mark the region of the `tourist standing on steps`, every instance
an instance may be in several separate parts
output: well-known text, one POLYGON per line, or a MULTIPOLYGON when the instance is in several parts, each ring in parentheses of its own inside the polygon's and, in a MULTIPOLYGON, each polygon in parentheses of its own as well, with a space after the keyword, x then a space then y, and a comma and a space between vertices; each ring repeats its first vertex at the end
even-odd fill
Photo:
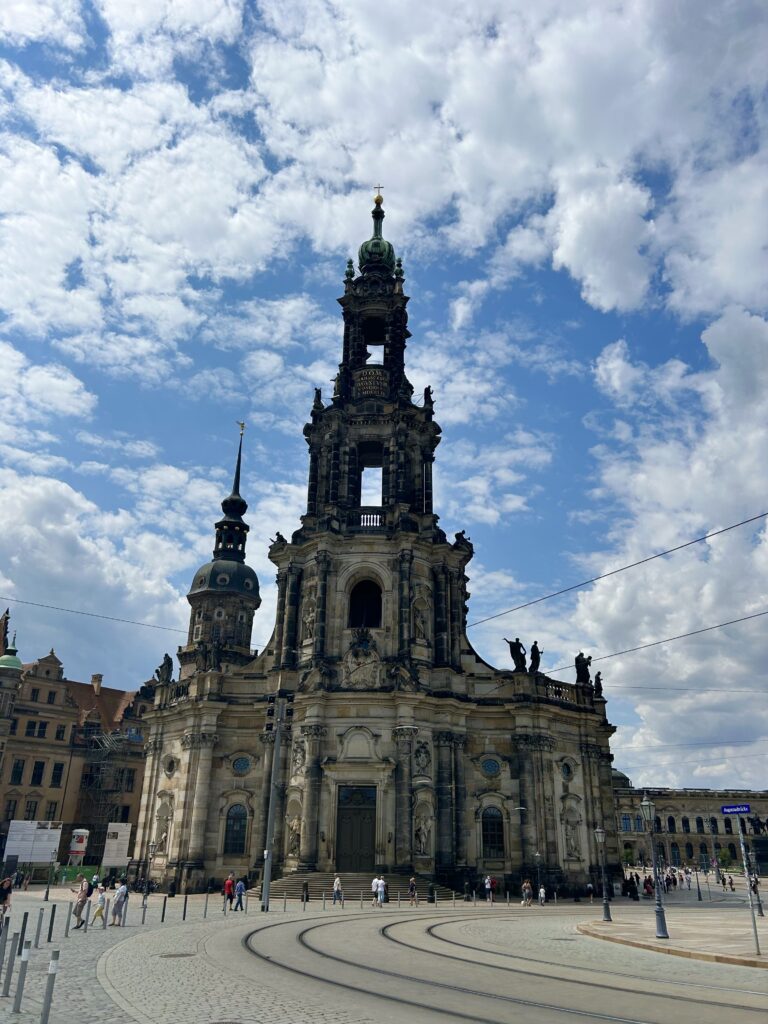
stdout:
POLYGON ((340 902, 343 908, 343 892, 340 877, 337 873, 335 877, 333 885, 333 896, 332 905, 335 906, 337 901, 340 902))
POLYGON ((377 888, 377 898, 378 906, 382 908, 385 901, 386 891, 386 884, 383 875, 378 879, 377 888))
POLYGON ((242 878, 237 881, 237 882, 234 888, 234 892, 236 899, 234 911, 244 911, 243 899, 244 899, 246 888, 245 884, 242 878))
POLYGON ((374 875, 371 883, 371 887, 372 899, 371 906, 374 907, 378 906, 378 887, 379 879, 377 875, 374 875))
POLYGON ((85 923, 82 919, 82 915, 88 898, 89 888, 89 883, 82 874, 77 874, 75 881, 78 883, 78 888, 70 890, 76 894, 76 898, 73 913, 76 918, 78 923, 76 924, 75 929, 81 928, 85 923))

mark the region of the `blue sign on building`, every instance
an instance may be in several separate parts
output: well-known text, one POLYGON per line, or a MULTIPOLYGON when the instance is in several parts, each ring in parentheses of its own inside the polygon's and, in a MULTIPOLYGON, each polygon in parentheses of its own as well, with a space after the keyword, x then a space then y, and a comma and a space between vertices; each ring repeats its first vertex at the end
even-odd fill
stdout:
POLYGON ((750 804, 740 804, 738 805, 726 805, 721 807, 721 813, 725 815, 730 814, 745 814, 750 813, 750 804))

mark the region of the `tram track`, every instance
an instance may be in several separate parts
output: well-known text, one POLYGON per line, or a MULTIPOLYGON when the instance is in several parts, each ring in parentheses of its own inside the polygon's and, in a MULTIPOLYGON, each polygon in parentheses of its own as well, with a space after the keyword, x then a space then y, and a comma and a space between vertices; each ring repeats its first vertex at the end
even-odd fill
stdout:
MULTIPOLYGON (((303 954, 301 963, 294 962, 292 957, 278 954, 279 943, 268 942, 269 951, 262 951, 258 945, 265 932, 297 926, 298 922, 281 922, 254 930, 244 937, 243 945, 250 954, 273 966, 333 988, 354 992, 365 991, 391 1004, 440 1014, 442 1018, 486 1024, 508 1024, 511 1006, 547 1015, 546 1020, 552 1020, 552 1014, 623 1024, 654 1024, 676 1018, 684 1005, 690 1007, 697 1021, 705 1024, 708 1009, 719 1015, 728 1010, 730 1020, 735 1011, 741 1011, 743 1020, 750 1020, 758 1014, 764 1019, 764 1006, 728 1003, 668 992, 642 992, 583 978, 547 978, 542 972, 505 965, 472 962, 463 957, 414 945, 390 934, 400 926, 417 927, 418 919, 391 923, 375 930, 381 939, 432 960, 421 974, 378 966, 367 953, 364 961, 340 955, 317 943, 319 935, 343 925, 360 922, 372 923, 369 915, 355 915, 336 920, 308 923, 294 934, 292 943, 324 964, 333 964, 333 970, 311 968, 303 954), (464 985, 437 979, 435 957, 439 965, 448 960, 471 964, 475 969, 492 972, 498 978, 518 978, 524 982, 561 988, 568 997, 560 1002, 464 985), (639 1016, 599 1010, 593 1007, 606 1000, 606 992, 641 1005, 646 1002, 653 1004, 653 1012, 641 1011, 639 1016), (471 1001, 476 1010, 469 1015, 456 1007, 456 1001, 471 1001), (590 1007, 585 1000, 592 991, 596 997, 590 1007)), ((650 985, 674 986, 676 981, 568 965, 571 973, 605 973, 650 985)), ((433 933, 435 928, 471 921, 488 921, 484 915, 463 916, 435 923, 423 929, 432 942, 451 942, 433 933)), ((722 986, 700 985, 703 990, 734 992, 722 986)), ((491 956, 505 956, 504 952, 482 949, 491 956)), ((545 966, 545 961, 526 958, 545 966)), ((764 999, 764 993, 752 993, 764 999)))

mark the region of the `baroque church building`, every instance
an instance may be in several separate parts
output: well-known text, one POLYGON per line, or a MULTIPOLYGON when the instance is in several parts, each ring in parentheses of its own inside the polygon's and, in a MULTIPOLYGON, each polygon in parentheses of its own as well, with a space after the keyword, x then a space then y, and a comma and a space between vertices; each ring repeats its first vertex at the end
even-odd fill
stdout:
POLYGON ((384 214, 380 194, 373 208, 373 236, 359 248, 359 274, 349 259, 344 282, 342 357, 330 402, 317 389, 304 433, 309 450, 306 511, 289 542, 278 533, 268 552, 277 569, 277 613, 270 641, 255 657, 249 646, 253 620, 260 603, 258 579, 246 562, 246 501, 239 495, 242 436, 232 492, 222 503, 223 516, 216 526, 213 559, 196 572, 188 597, 191 608, 188 641, 178 650, 179 680, 168 657, 158 671, 154 708, 146 714, 147 760, 135 859, 144 861, 152 844, 152 876, 193 890, 232 871, 256 880, 263 868, 270 794, 274 807, 273 875, 313 871, 416 873, 456 886, 489 873, 513 886, 539 870, 548 883, 583 884, 598 866, 594 828, 605 827, 608 866, 618 866, 606 700, 584 672, 576 686, 555 681, 519 659, 512 671, 493 668, 474 651, 466 635, 468 567, 474 548, 463 531, 448 539, 433 508, 433 466, 440 437, 430 387, 416 403, 405 369, 408 316, 402 264, 382 234, 384 214), (282 737, 272 786, 275 697, 289 702, 293 724, 282 737), (380 499, 363 504, 370 478, 380 481, 380 499))

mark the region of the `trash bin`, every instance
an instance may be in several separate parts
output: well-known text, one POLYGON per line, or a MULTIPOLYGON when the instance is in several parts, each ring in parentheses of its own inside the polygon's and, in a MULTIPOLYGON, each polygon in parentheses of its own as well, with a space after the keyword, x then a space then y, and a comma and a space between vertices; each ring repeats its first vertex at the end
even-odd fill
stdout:
POLYGON ((435 904, 435 898, 436 888, 434 883, 430 882, 428 888, 428 903, 435 904))

